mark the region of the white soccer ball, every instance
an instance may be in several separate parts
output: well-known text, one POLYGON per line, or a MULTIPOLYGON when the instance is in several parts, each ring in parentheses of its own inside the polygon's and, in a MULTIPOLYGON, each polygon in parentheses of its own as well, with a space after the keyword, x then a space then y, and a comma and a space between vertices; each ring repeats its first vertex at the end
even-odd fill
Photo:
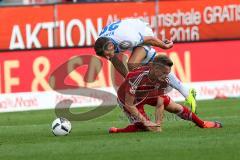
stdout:
POLYGON ((61 117, 56 119, 52 122, 52 133, 56 136, 61 136, 68 135, 70 133, 71 129, 71 125, 70 121, 65 118, 61 117))

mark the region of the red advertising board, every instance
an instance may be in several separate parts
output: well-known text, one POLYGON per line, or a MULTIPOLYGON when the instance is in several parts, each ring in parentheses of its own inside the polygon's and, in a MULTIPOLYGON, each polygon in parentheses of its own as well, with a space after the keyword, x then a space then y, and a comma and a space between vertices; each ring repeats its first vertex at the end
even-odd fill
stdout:
POLYGON ((137 18, 142 18, 149 22, 153 29, 158 19, 158 36, 161 38, 171 38, 176 41, 198 41, 205 40, 228 39, 240 39, 240 0, 201 0, 201 2, 194 0, 180 0, 178 1, 159 1, 159 11, 155 13, 155 2, 132 2, 110 3, 84 3, 68 5, 64 4, 43 6, 9 7, 0 8, 0 49, 21 49, 44 48, 61 47, 84 46, 92 46, 97 36, 105 25, 119 19, 132 17, 137 18))
POLYGON ((194 0, 190 1, 183 1, 173 2, 161 1, 159 8, 159 22, 158 26, 160 26, 159 31, 162 36, 171 37, 177 41, 192 41, 205 40, 228 39, 233 39, 240 38, 240 32, 238 28, 240 27, 240 1, 236 0, 203 0, 199 1, 194 0))
POLYGON ((33 6, 29 7, 25 6, 26 7, 6 7, 0 8, 0 20, 1 18, 0 27, 0 49, 28 49, 35 48, 50 47, 52 46, 51 42, 53 34, 51 28, 53 25, 54 17, 54 13, 53 6, 33 6), (51 39, 49 43, 49 39, 51 39))
MULTIPOLYGON (((74 49, 58 49, 46 50, 24 51, 16 51, 2 52, 0 55, 0 93, 29 92, 49 90, 51 89, 48 83, 49 76, 59 67, 61 72, 69 72, 66 82, 67 83, 79 86, 92 87, 106 87, 111 86, 114 80, 111 75, 113 67, 105 60, 98 58, 94 61, 94 52, 92 48, 76 48, 74 49), (88 74, 87 78, 95 79, 94 83, 86 83, 83 77, 88 74), (93 69, 89 72, 86 72, 87 68, 86 65, 88 65, 93 69), (91 59, 85 60, 84 55, 89 55, 91 59), (92 76, 98 69, 99 71, 97 77, 92 76), (63 64, 67 64, 62 68, 60 68, 63 64), (75 68, 80 65, 82 67, 75 68)), ((240 79, 239 73, 240 67, 239 62, 240 56, 239 51, 240 41, 223 41, 219 42, 204 42, 177 44, 170 50, 164 51, 166 53, 173 59, 174 63, 173 70, 183 82, 199 82, 206 81, 225 80, 240 79)), ((54 79, 55 82, 63 81, 63 78, 59 79, 54 79)), ((161 49, 159 53, 164 52, 161 49)))
POLYGON ((177 44, 171 49, 167 51, 167 52, 174 61, 175 65, 175 70, 181 80, 189 82, 214 81, 217 80, 223 80, 240 79, 239 71, 240 67, 239 61, 240 57, 239 51, 240 45, 240 41, 220 41, 218 42, 205 42, 189 43, 177 44), (180 59, 178 63, 178 61, 177 55, 178 55, 180 59), (182 66, 177 64, 182 62, 182 66), (188 77, 187 74, 189 71, 190 75, 188 77), (184 68, 183 71, 181 71, 181 68, 184 68), (182 72, 186 74, 180 73, 182 72), (186 76, 180 76, 184 75, 186 76))

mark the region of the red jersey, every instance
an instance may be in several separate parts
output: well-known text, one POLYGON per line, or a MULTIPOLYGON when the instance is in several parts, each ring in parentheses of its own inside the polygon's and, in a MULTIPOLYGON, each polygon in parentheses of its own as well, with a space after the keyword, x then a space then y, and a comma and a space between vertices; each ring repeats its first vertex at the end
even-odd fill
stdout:
POLYGON ((117 94, 118 94, 118 98, 122 104, 125 104, 125 97, 126 93, 128 93, 134 96, 135 96, 135 104, 140 101, 141 101, 146 98, 153 98, 155 97, 164 95, 169 86, 169 81, 167 77, 164 81, 156 81, 154 82, 149 79, 149 72, 150 68, 147 66, 143 66, 136 69, 131 72, 129 72, 124 81, 119 88, 117 94))

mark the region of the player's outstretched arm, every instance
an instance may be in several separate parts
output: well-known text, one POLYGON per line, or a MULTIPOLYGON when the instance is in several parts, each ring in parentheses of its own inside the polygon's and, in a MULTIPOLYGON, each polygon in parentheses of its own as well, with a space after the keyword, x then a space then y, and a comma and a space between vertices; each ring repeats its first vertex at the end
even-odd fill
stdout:
POLYGON ((173 47, 173 41, 169 40, 166 40, 162 41, 159 39, 155 37, 147 36, 146 37, 145 35, 143 44, 150 45, 162 48, 163 49, 169 49, 173 47))
POLYGON ((164 105, 163 104, 159 106, 156 106, 155 111, 155 122, 158 126, 159 124, 159 127, 157 127, 157 131, 160 132, 162 131, 162 127, 161 129, 163 122, 164 109, 164 105))
POLYGON ((125 107, 131 114, 132 115, 136 118, 141 122, 143 123, 146 128, 150 131, 157 131, 160 126, 159 125, 155 123, 150 121, 143 116, 138 110, 136 107, 135 103, 134 105, 135 96, 132 95, 128 93, 126 93, 125 98, 125 107))
POLYGON ((144 124, 147 120, 148 121, 137 109, 135 103, 134 105, 135 96, 131 95, 130 93, 126 92, 125 99, 125 105, 124 105, 127 110, 136 118, 144 124))
POLYGON ((118 55, 115 55, 109 59, 117 71, 125 78, 128 73, 128 69, 127 68, 123 63, 124 62, 120 61, 118 57, 116 56, 118 55))

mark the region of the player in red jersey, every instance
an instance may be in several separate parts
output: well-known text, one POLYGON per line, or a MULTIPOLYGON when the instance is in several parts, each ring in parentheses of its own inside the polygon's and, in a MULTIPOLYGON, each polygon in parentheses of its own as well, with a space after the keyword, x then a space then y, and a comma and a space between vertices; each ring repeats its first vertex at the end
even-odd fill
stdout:
MULTIPOLYGON (((123 19, 112 23, 104 27, 96 41, 94 45, 94 49, 97 55, 104 58, 108 59, 113 65, 116 70, 125 78, 128 72, 140 66, 144 65, 148 65, 154 58, 157 54, 153 46, 163 49, 169 49, 173 47, 173 41, 165 39, 163 41, 154 35, 154 33, 148 22, 145 22, 144 20, 136 18, 130 18, 126 19, 123 19), (119 59, 119 56, 126 52, 127 50, 131 53, 127 62, 126 67, 123 61, 119 59)), ((185 85, 178 79, 174 73, 170 73, 168 76, 171 86, 178 91, 185 99, 185 104, 189 105, 192 111, 196 113, 197 106, 196 101, 196 92, 194 88, 190 88, 185 85)))
POLYGON ((168 75, 170 73, 173 62, 167 56, 163 55, 159 55, 154 58, 153 62, 148 66, 138 68, 131 72, 127 75, 125 81, 123 82, 118 90, 118 100, 120 107, 124 110, 130 121, 132 123, 125 128, 117 128, 113 127, 108 131, 111 133, 127 132, 146 131, 161 131, 162 122, 163 116, 163 111, 165 110, 176 115, 185 120, 191 121, 201 128, 221 128, 222 126, 220 122, 208 121, 203 121, 192 112, 186 107, 176 103, 169 98, 166 94, 171 87, 169 82, 168 75), (148 117, 144 111, 143 106, 147 104, 155 107, 155 122, 152 122, 148 117))

